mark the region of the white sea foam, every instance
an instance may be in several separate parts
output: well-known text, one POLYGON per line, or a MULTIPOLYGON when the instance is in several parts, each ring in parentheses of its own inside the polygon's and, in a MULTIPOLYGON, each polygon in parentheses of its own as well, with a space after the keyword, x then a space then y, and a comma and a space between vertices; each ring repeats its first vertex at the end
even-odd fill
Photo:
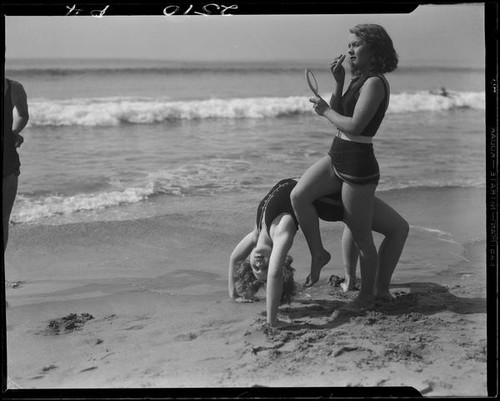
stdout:
MULTIPOLYGON (((249 190, 247 187, 221 166, 213 168, 194 164, 184 166, 171 170, 163 170, 150 174, 144 181, 142 186, 132 187, 117 191, 113 191, 93 193, 83 193, 71 196, 58 195, 40 196, 35 198, 22 195, 18 195, 11 219, 13 223, 22 223, 35 222, 45 218, 64 215, 65 216, 80 212, 91 212, 113 207, 142 202, 153 196, 211 196, 217 194, 249 190)), ((449 233, 442 232, 434 229, 422 227, 414 227, 420 230, 437 234, 440 241, 447 241, 449 233)), ((402 190, 411 186, 388 187, 382 185, 379 191, 402 190)), ((244 162, 236 168, 245 168, 244 162)), ((425 188, 432 188, 432 185, 426 185, 425 188)), ((441 188, 443 185, 436 185, 435 188, 441 188)))
POLYGON ((388 113, 403 113, 425 111, 443 111, 462 108, 468 108, 485 110, 485 92, 452 92, 447 96, 434 95, 428 92, 417 92, 415 93, 403 93, 391 95, 390 104, 388 109, 388 113))
POLYGON ((452 234, 435 228, 427 227, 416 226, 410 225, 410 229, 419 231, 431 234, 436 236, 439 241, 446 242, 453 244, 460 245, 460 243, 454 239, 452 234))
MULTIPOLYGON (((123 123, 134 124, 152 124, 178 120, 265 118, 285 117, 300 114, 312 113, 311 105, 308 97, 291 96, 293 97, 269 97, 247 98, 216 99, 185 101, 172 101, 167 99, 145 98, 95 98, 60 100, 34 99, 30 103, 30 125, 35 126, 115 126, 123 123)), ((417 92, 415 93, 402 93, 392 95, 388 113, 406 113, 424 111, 443 111, 462 108, 485 109, 485 92, 456 92, 447 97, 432 94, 428 92, 417 92)))
POLYGON ((382 178, 377 189, 379 191, 402 190, 412 188, 451 188, 455 187, 462 188, 485 188, 486 184, 486 177, 476 178, 466 178, 462 177, 454 179, 442 178, 423 177, 419 179, 400 181, 396 183, 388 183, 384 182, 384 178, 382 178))
MULTIPOLYGON (((161 170, 148 174, 140 183, 136 183, 131 187, 94 193, 82 193, 70 196, 60 195, 46 195, 35 197, 31 197, 19 194, 16 200, 16 205, 10 220, 14 223, 22 223, 35 222, 41 219, 62 215, 66 216, 74 213, 98 211, 107 208, 141 202, 155 195, 185 196, 194 195, 213 195, 214 193, 233 192, 240 184, 235 173, 248 169, 249 163, 237 160, 215 159, 204 163, 196 163, 183 165, 170 170, 161 170)), ((113 182, 115 186, 123 185, 115 180, 113 182)))
POLYGON ((31 222, 58 215, 67 215, 78 212, 87 211, 95 211, 109 207, 139 202, 145 199, 154 193, 152 186, 146 186, 142 188, 128 188, 122 191, 117 191, 103 192, 88 194, 79 194, 71 196, 55 195, 38 197, 34 199, 21 195, 18 196, 16 208, 11 217, 11 221, 15 223, 22 223, 31 222))

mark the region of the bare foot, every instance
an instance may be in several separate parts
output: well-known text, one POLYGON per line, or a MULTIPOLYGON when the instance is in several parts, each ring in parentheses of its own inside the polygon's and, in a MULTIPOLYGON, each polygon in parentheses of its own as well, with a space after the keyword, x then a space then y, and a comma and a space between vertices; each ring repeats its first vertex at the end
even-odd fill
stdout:
POLYGON ((384 303, 388 302, 392 302, 395 301, 396 298, 388 291, 386 292, 378 292, 376 296, 375 297, 375 301, 384 303))
POLYGON ((356 290, 357 289, 354 283, 350 280, 349 281, 345 281, 340 284, 341 288, 342 288, 343 292, 347 292, 356 290))
POLYGON ((252 303, 259 300, 257 298, 253 298, 237 297, 238 298, 234 298, 234 302, 239 303, 252 303))
POLYGON ((271 324, 270 322, 269 324, 272 328, 277 329, 287 327, 293 324, 294 323, 290 320, 282 320, 278 319, 275 323, 271 324))
POLYGON ((322 255, 317 259, 312 261, 311 268, 311 272, 306 280, 305 287, 310 287, 316 283, 319 279, 322 268, 329 262, 331 258, 331 254, 324 249, 322 255))
POLYGON ((359 297, 353 301, 346 304, 340 308, 340 310, 354 313, 358 313, 367 310, 373 309, 375 305, 374 302, 374 297, 363 298, 359 297))

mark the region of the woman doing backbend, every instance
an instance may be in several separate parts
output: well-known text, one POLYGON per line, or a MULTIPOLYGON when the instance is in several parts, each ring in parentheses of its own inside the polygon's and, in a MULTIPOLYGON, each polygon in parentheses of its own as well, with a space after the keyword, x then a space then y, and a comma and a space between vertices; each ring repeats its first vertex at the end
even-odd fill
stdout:
MULTIPOLYGON (((267 322, 272 326, 281 326, 285 324, 277 319, 278 308, 282 300, 289 300, 294 288, 293 271, 290 267, 291 259, 288 254, 299 226, 291 204, 290 194, 297 185, 297 181, 293 179, 284 179, 277 183, 262 200, 257 209, 257 216, 254 229, 237 244, 229 259, 228 284, 229 297, 233 299, 250 298, 253 294, 245 294, 246 289, 238 290, 238 281, 249 281, 250 269, 254 277, 262 283, 266 282, 267 322)), ((380 270, 376 280, 380 295, 384 294, 390 298, 389 287, 392 275, 402 252, 408 232, 408 223, 393 209, 379 198, 375 198, 372 225, 373 230, 382 234, 384 238, 380 246, 380 270)), ((313 206, 320 217, 326 221, 342 221, 344 216, 340 194, 323 197, 313 202, 313 206)), ((343 250, 346 270, 345 291, 354 289, 357 256, 355 247, 349 236, 343 238, 343 250)), ((250 291, 255 293, 259 286, 250 291)))

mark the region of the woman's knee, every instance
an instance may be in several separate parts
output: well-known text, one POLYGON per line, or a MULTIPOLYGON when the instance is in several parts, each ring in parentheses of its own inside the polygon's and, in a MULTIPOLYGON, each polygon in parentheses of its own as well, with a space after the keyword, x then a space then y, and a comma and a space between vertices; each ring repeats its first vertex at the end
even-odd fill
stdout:
POLYGON ((292 205, 294 208, 299 207, 304 204, 312 202, 312 200, 308 199, 307 192, 297 185, 291 192, 290 194, 290 198, 292 205))
POLYGON ((374 242, 372 233, 370 229, 355 228, 351 228, 351 230, 352 238, 354 242, 360 250, 368 249, 374 247, 374 242))
POLYGON ((409 233, 410 227, 407 221, 402 219, 392 226, 387 232, 382 233, 388 241, 395 241, 403 245, 406 241, 408 237, 409 233))

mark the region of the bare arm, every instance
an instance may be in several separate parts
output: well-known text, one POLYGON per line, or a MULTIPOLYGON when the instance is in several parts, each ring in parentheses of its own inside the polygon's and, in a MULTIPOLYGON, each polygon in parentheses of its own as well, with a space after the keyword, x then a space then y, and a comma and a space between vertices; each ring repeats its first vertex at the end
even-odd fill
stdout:
POLYGON ((229 263, 228 278, 228 287, 229 297, 233 299, 240 297, 235 288, 234 279, 234 271, 237 264, 245 260, 249 255, 256 244, 258 235, 257 228, 256 228, 244 237, 237 245, 234 249, 230 257, 229 263))
POLYGON ((331 63, 330 68, 333 75, 334 81, 334 86, 332 94, 330 100, 330 107, 339 114, 341 112, 340 107, 342 96, 345 78, 345 70, 342 64, 345 59, 345 54, 338 57, 331 63))
POLYGON ((272 326, 278 326, 278 321, 277 316, 283 289, 283 270, 285 259, 292 246, 297 229, 291 216, 287 215, 282 219, 273 236, 273 249, 270 257, 266 289, 267 311, 267 322, 272 326))
POLYGON ((311 102, 315 103, 315 108, 318 114, 322 115, 326 118, 339 129, 344 132, 353 135, 359 135, 364 129, 375 114, 379 106, 385 95, 385 90, 384 85, 380 79, 373 77, 367 79, 360 91, 360 95, 358 100, 352 117, 343 116, 328 106, 324 100, 320 98, 311 98, 311 102))
POLYGON ((27 95, 22 85, 16 82, 12 81, 11 96, 14 108, 12 132, 15 137, 16 135, 16 147, 20 146, 24 140, 21 135, 19 135, 21 131, 25 128, 29 120, 29 113, 28 108, 27 95))

